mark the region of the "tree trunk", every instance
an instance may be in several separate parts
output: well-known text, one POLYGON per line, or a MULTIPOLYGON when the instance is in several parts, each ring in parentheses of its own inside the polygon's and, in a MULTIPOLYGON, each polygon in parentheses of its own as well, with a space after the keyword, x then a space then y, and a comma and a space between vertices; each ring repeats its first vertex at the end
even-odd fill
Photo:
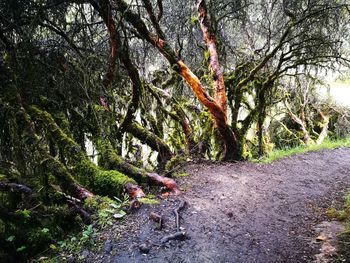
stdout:
POLYGON ((301 116, 300 118, 295 114, 292 111, 287 102, 285 102, 285 105, 288 111, 288 113, 292 120, 299 125, 301 130, 303 134, 303 140, 304 144, 308 146, 312 144, 313 142, 306 127, 305 119, 303 109, 302 110, 301 116))
POLYGON ((167 161, 171 159, 173 156, 173 154, 167 144, 157 136, 146 129, 142 127, 142 126, 135 122, 132 122, 125 127, 126 131, 130 133, 135 137, 141 141, 142 143, 146 144, 152 148, 153 150, 158 152, 158 159, 160 167, 164 167, 167 161))
MULTIPOLYGON (((123 174, 116 171, 106 171, 101 169, 89 160, 85 153, 81 149, 78 144, 63 132, 48 112, 42 111, 33 105, 30 109, 30 112, 39 125, 39 126, 43 128, 48 135, 61 147, 64 152, 64 156, 66 156, 70 170, 79 181, 84 185, 92 189, 92 191, 102 195, 107 195, 112 196, 121 195, 123 191, 127 190, 132 196, 137 197, 143 196, 144 194, 140 187, 136 185, 136 182, 132 179, 123 174)), ((56 163, 50 162, 50 166, 56 163)), ((64 173, 60 173, 57 175, 61 175, 64 173)), ((58 165, 56 169, 60 168, 58 165)))
POLYGON ((163 90, 164 87, 161 89, 147 85, 147 87, 151 93, 155 98, 160 105, 161 109, 175 121, 179 123, 180 123, 183 132, 185 136, 188 153, 189 154, 196 154, 195 147, 196 144, 193 138, 193 133, 192 128, 184 110, 181 108, 177 101, 163 90), (176 113, 176 114, 166 111, 163 107, 163 105, 160 99, 160 96, 166 99, 166 103, 167 101, 173 108, 176 113))
POLYGON ((212 71, 214 81, 215 93, 215 101, 217 101, 220 106, 225 114, 227 114, 227 98, 225 84, 223 74, 220 65, 216 42, 216 37, 212 27, 210 19, 207 13, 207 8, 204 0, 197 0, 196 2, 199 15, 199 20, 205 43, 207 47, 210 57, 210 67, 212 71))
POLYGON ((197 76, 192 72, 182 60, 178 58, 176 53, 165 40, 158 35, 152 34, 147 28, 145 24, 139 16, 131 11, 123 0, 117 0, 117 7, 118 11, 122 12, 126 20, 135 27, 139 34, 156 48, 157 48, 162 55, 167 59, 173 69, 180 75, 181 75, 190 87, 198 99, 210 112, 220 135, 224 143, 223 160, 236 160, 241 158, 237 152, 237 142, 236 137, 229 125, 228 125, 226 112, 217 101, 214 100, 205 90, 197 76))
POLYGON ((76 179, 71 175, 63 164, 49 154, 47 149, 43 146, 39 136, 36 135, 34 127, 32 122, 28 114, 23 110, 19 110, 17 115, 18 123, 22 124, 24 128, 24 132, 23 136, 25 136, 31 141, 33 156, 40 156, 43 160, 36 160, 43 167, 45 172, 51 173, 57 180, 63 189, 72 195, 80 199, 85 199, 94 195, 78 183, 76 179))
POLYGON ((322 143, 327 136, 328 132, 329 118, 330 117, 324 114, 320 111, 319 113, 322 119, 322 121, 321 125, 322 129, 317 139, 316 144, 319 145, 322 143))
POLYGON ((157 185, 161 185, 166 187, 169 190, 175 194, 179 194, 180 191, 176 183, 173 179, 164 177, 157 174, 148 172, 145 170, 137 167, 127 162, 113 150, 111 146, 107 141, 101 141, 97 143, 99 151, 101 156, 99 161, 102 166, 106 169, 116 169, 124 173, 133 178, 140 183, 153 183, 157 185))
POLYGON ((222 159, 224 161, 234 160, 238 160, 242 157, 238 154, 237 139, 231 128, 227 122, 227 116, 218 103, 214 99, 210 97, 204 89, 200 81, 196 75, 180 60, 177 62, 180 68, 179 73, 185 80, 192 89, 194 93, 202 104, 207 107, 213 118, 215 124, 222 139, 224 143, 224 149, 222 159))

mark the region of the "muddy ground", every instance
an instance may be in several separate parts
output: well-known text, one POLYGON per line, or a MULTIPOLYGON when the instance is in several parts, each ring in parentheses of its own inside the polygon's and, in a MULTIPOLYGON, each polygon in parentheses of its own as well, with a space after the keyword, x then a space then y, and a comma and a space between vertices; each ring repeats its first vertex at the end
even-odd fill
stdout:
MULTIPOLYGON (((178 180, 183 192, 182 196, 169 198, 154 206, 145 205, 131 216, 123 223, 118 223, 103 234, 104 244, 99 253, 85 252, 87 262, 256 262, 314 262, 323 241, 316 242, 317 226, 326 219, 325 212, 330 206, 338 206, 344 195, 344 191, 350 188, 350 149, 341 148, 309 153, 291 157, 268 164, 258 164, 246 162, 217 164, 209 163, 191 163, 185 169, 191 175, 178 180), (163 237, 176 231, 173 211, 184 199, 188 206, 181 212, 181 230, 186 232, 186 240, 173 240, 164 244, 160 244, 163 237), (148 218, 151 211, 163 215, 165 225, 161 231, 156 229, 157 224, 148 218), (148 254, 140 252, 139 245, 150 250, 148 254)), ((321 262, 331 262, 335 259, 329 258, 321 262)))

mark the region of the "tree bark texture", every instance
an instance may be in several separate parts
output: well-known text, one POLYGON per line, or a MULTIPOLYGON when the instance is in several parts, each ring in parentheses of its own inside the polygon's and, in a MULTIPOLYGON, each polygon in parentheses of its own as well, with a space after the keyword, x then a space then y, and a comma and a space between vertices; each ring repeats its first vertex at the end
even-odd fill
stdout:
POLYGON ((126 21, 133 25, 140 35, 142 37, 154 46, 165 57, 176 72, 183 77, 183 78, 190 87, 200 102, 209 110, 224 144, 224 151, 222 159, 225 160, 238 160, 240 157, 237 151, 237 142, 236 137, 229 125, 228 125, 226 112, 217 101, 210 96, 205 90, 197 76, 192 72, 182 60, 178 58, 176 53, 170 46, 165 39, 163 39, 158 35, 151 33, 147 28, 145 24, 140 17, 140 16, 134 13, 130 10, 125 2, 121 0, 116 0, 118 11, 122 12, 126 21))
POLYGON ((210 67, 212 71, 214 81, 215 93, 215 99, 221 107, 224 113, 227 114, 227 98, 225 84, 224 79, 219 60, 219 56, 217 50, 217 43, 215 34, 212 27, 210 19, 208 14, 206 5, 204 0, 197 0, 196 2, 199 15, 199 21, 200 25, 203 35, 204 41, 207 47, 210 57, 210 67))

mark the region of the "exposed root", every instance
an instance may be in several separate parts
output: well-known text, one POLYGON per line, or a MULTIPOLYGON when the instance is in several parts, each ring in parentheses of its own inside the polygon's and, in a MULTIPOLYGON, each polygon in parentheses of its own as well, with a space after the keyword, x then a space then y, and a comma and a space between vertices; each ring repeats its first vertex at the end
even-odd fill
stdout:
POLYGON ((172 193, 175 195, 177 195, 181 194, 181 192, 177 184, 173 179, 161 176, 155 173, 146 173, 145 175, 154 183, 158 185, 162 185, 166 187, 172 193))
POLYGON ((171 240, 185 240, 187 237, 186 232, 176 232, 176 233, 169 235, 168 235, 164 237, 160 240, 161 244, 164 244, 171 240))
POLYGON ((187 204, 187 202, 185 201, 181 201, 180 205, 174 210, 175 218, 175 220, 177 232, 180 232, 180 227, 179 216, 179 212, 185 208, 187 204))
POLYGON ((81 218, 83 219, 84 223, 89 224, 92 222, 91 215, 77 204, 77 203, 71 200, 67 200, 67 201, 73 212, 74 212, 80 215, 81 218))
POLYGON ((124 187, 126 191, 132 199, 133 198, 140 198, 145 196, 144 192, 143 191, 140 186, 131 183, 127 183, 124 187))

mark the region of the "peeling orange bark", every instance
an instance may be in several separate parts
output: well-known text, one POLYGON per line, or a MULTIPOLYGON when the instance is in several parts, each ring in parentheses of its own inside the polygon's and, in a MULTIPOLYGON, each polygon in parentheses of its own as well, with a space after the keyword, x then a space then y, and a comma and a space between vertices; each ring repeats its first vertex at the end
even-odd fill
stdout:
POLYGON ((107 72, 105 74, 103 81, 103 85, 106 86, 110 85, 114 77, 114 73, 115 69, 117 54, 117 41, 119 37, 115 22, 113 18, 112 9, 111 5, 110 5, 109 1, 103 0, 105 1, 100 1, 98 2, 90 0, 91 5, 94 7, 101 17, 107 28, 110 38, 110 43, 111 47, 110 56, 107 72))
POLYGON ((125 190, 131 198, 140 198, 145 196, 145 195, 141 187, 137 185, 129 183, 125 185, 125 190))
POLYGON ((227 117, 225 113, 217 102, 206 92, 199 79, 187 66, 182 60, 177 61, 177 63, 179 67, 179 73, 184 79, 191 88, 198 99, 202 104, 208 108, 210 112, 213 116, 215 121, 217 122, 221 122, 227 124, 227 117))
MULTIPOLYGON (((204 106, 208 108, 212 116, 219 133, 221 136, 224 143, 224 149, 223 160, 237 160, 239 157, 236 137, 229 125, 227 121, 226 106, 226 96, 225 89, 218 88, 218 95, 216 95, 218 101, 211 97, 206 91, 198 78, 177 55, 165 39, 158 35, 151 33, 140 17, 129 9, 127 4, 122 0, 117 0, 118 5, 117 6, 118 10, 122 12, 126 20, 133 25, 141 36, 159 50, 159 51, 168 61, 174 70, 175 70, 182 76, 194 93, 195 95, 204 106)), ((222 75, 221 71, 217 71, 217 74, 222 75)))
POLYGON ((153 182, 160 185, 163 185, 175 195, 177 195, 181 194, 181 192, 176 183, 173 179, 166 177, 161 176, 155 173, 147 173, 147 177, 153 182))
POLYGON ((234 160, 239 159, 237 148, 237 139, 235 135, 230 127, 227 122, 227 115, 220 106, 204 89, 200 81, 196 75, 189 69, 183 61, 179 60, 176 64, 180 67, 179 73, 185 80, 201 103, 206 106, 213 117, 216 126, 224 142, 224 148, 223 160, 234 160))
POLYGON ((207 13, 207 8, 204 0, 200 0, 196 2, 199 15, 199 21, 200 25, 203 35, 204 41, 207 47, 209 53, 210 59, 210 68, 211 68, 214 80, 215 94, 214 98, 221 107, 224 113, 227 114, 227 98, 226 91, 223 74, 220 66, 219 57, 217 50, 216 39, 215 35, 211 27, 211 22, 207 13))

